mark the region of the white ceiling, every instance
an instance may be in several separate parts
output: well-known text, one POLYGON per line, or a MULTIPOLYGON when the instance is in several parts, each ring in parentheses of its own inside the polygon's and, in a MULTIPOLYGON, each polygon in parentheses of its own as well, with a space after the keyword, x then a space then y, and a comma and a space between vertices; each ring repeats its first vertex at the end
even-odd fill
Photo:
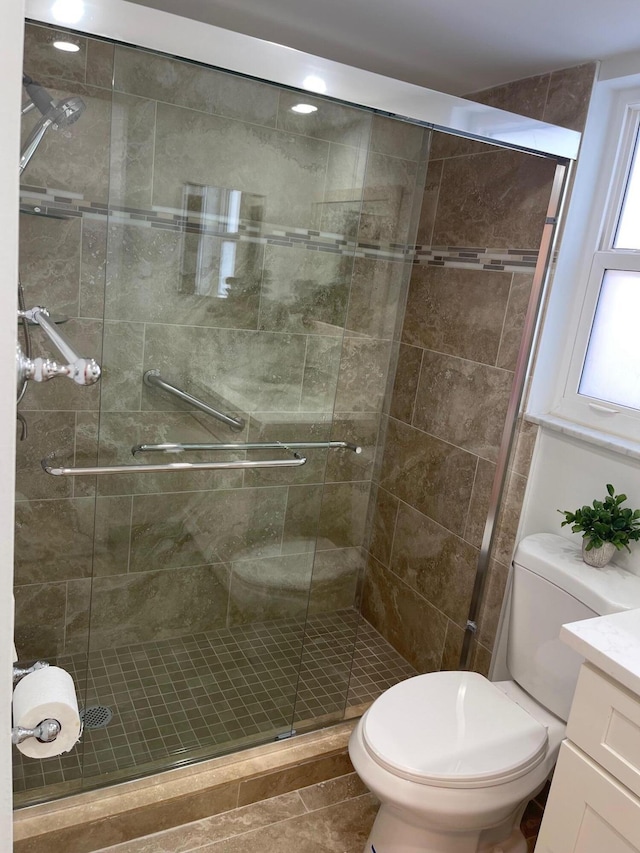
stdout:
POLYGON ((460 95, 521 78, 628 51, 640 50, 640 21, 638 0, 133 0, 138 3, 286 45, 311 53, 445 92, 460 95))

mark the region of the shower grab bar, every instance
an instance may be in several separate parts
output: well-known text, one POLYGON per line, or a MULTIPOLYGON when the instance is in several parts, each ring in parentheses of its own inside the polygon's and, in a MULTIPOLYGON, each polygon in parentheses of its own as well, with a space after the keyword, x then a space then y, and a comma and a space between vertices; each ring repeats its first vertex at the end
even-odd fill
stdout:
POLYGON ((185 392, 161 377, 160 372, 156 369, 152 369, 145 372, 143 376, 143 381, 147 386, 160 388, 175 397, 224 423, 233 430, 238 431, 244 429, 245 425, 245 421, 240 418, 235 418, 220 411, 210 406, 187 392, 185 392))
POLYGON ((33 379, 40 382, 48 380, 57 376, 67 376, 80 385, 93 385, 99 380, 101 373, 101 368, 93 358, 89 358, 78 355, 73 346, 60 331, 52 320, 46 308, 36 306, 25 311, 19 310, 18 316, 34 323, 41 327, 53 345, 68 363, 64 365, 49 359, 36 358, 31 360, 18 351, 18 367, 19 379, 33 379))
POLYGON ((175 463, 139 465, 124 465, 102 466, 71 468, 73 467, 53 467, 49 458, 43 459, 41 463, 45 472, 53 476, 79 476, 130 473, 159 473, 183 471, 212 470, 250 469, 300 467, 308 460, 295 454, 293 459, 275 459, 254 461, 244 460, 217 462, 175 463))
POLYGON ((329 449, 348 449, 357 454, 362 454, 362 447, 345 441, 325 441, 291 442, 237 443, 188 443, 140 444, 132 447, 131 452, 135 456, 139 453, 155 452, 178 453, 194 451, 281 449, 295 450, 324 448, 329 449))

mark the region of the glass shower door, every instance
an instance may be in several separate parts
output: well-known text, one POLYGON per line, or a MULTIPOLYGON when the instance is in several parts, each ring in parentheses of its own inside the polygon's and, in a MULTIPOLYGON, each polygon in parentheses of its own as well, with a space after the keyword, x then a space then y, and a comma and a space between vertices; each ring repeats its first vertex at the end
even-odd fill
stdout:
MULTIPOLYGON (((291 732, 328 454, 355 455, 355 448, 327 448, 334 435, 332 419, 354 261, 353 239, 360 211, 371 116, 362 111, 324 103, 311 118, 292 111, 299 98, 275 87, 124 47, 115 48, 108 219, 104 222, 106 253, 102 393, 96 429, 96 457, 99 465, 217 462, 247 467, 99 476, 96 500, 108 504, 105 534, 113 543, 108 564, 92 579, 89 669, 113 670, 126 684, 126 692, 102 692, 100 701, 118 709, 105 734, 93 733, 87 745, 98 773, 113 760, 112 739, 135 737, 136 753, 117 763, 146 767, 285 735, 291 732)), ((332 591, 350 575, 354 589, 359 567, 347 564, 333 570, 332 591)), ((364 522, 368 485, 353 496, 364 522)))
POLYGON ((382 688, 376 666, 395 680, 411 670, 359 615, 371 516, 372 481, 411 260, 411 244, 421 200, 426 138, 422 128, 201 66, 72 34, 80 53, 57 58, 48 27, 27 26, 27 61, 56 95, 79 95, 87 109, 68 134, 45 139, 30 165, 23 197, 21 265, 27 298, 63 315, 69 337, 102 364, 102 380, 90 389, 59 381, 30 388, 21 407, 29 426, 29 439, 19 445, 16 553, 17 642, 22 658, 43 657, 68 669, 75 678, 85 722, 84 740, 67 756, 37 763, 16 762, 16 785, 24 803, 102 785, 341 720, 346 706, 362 706, 382 688), (39 462, 53 453, 56 467, 101 468, 101 475, 46 476, 39 462), (379 654, 395 656, 392 667, 381 666, 379 654))

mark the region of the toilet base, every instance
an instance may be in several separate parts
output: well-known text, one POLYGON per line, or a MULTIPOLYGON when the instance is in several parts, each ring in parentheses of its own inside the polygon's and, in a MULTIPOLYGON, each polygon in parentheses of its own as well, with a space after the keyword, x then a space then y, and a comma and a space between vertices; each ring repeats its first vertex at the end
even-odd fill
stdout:
MULTIPOLYGON (((476 831, 456 833, 443 832, 411 823, 407 813, 399 813, 393 808, 383 804, 380 808, 369 837, 364 849, 364 853, 527 853, 527 845, 518 825, 514 827, 508 837, 499 841, 493 840, 501 834, 494 828, 488 831, 476 831)), ((508 833, 512 825, 503 825, 504 831, 508 833)))

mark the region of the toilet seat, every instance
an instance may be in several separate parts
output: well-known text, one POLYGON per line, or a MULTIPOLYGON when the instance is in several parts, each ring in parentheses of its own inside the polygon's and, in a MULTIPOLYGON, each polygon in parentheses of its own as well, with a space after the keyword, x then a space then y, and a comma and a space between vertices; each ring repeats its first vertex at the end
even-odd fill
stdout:
POLYGON ((362 720, 362 731, 365 748, 375 762, 399 777, 435 787, 462 788, 484 787, 508 782, 529 772, 544 759, 547 749, 548 737, 546 728, 483 676, 469 672, 438 672, 414 677, 392 687, 375 701, 362 720))

